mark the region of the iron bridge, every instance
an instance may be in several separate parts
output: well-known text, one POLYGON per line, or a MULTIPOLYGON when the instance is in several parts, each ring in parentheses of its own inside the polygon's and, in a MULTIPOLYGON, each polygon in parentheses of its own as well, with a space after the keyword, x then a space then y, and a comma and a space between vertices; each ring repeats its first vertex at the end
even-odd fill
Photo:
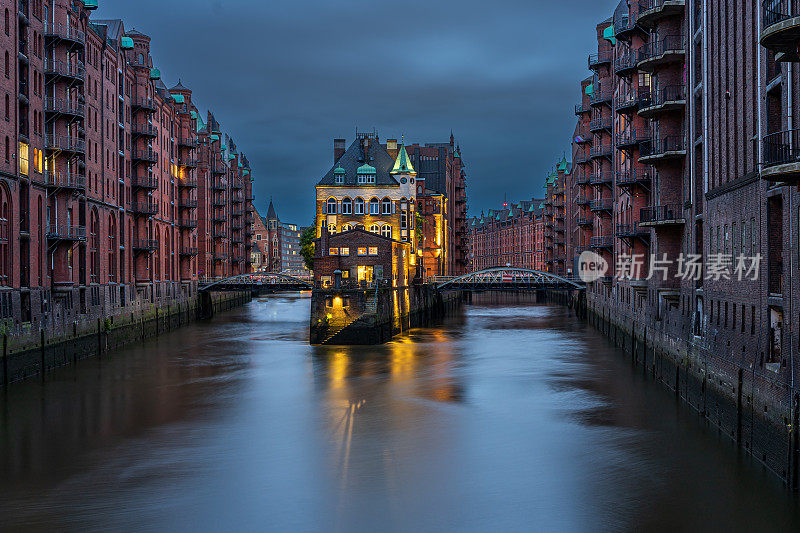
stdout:
POLYGON ((510 267, 496 267, 470 273, 457 277, 445 277, 439 276, 430 278, 429 282, 434 283, 439 290, 468 291, 546 291, 560 290, 564 291, 585 290, 585 285, 578 280, 568 279, 551 273, 522 268, 510 267))
POLYGON ((312 279, 305 279, 287 274, 258 271, 224 278, 213 278, 200 280, 199 290, 204 292, 215 291, 265 291, 269 292, 292 291, 302 291, 314 289, 314 285, 312 279))

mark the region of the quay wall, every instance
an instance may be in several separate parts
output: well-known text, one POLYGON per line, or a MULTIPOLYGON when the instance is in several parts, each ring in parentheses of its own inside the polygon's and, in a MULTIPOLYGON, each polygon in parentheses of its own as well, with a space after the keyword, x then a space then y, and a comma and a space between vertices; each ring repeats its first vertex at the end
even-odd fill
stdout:
POLYGON ((450 312, 462 304, 462 297, 459 293, 438 291, 432 286, 384 287, 365 289, 316 289, 312 292, 310 318, 310 344, 365 345, 380 344, 391 340, 394 336, 412 328, 426 325, 450 312))
POLYGON ((683 403, 739 446, 743 451, 783 480, 788 487, 796 490, 798 486, 798 462, 800 458, 800 446, 796 430, 800 408, 800 398, 790 385, 771 372, 757 369, 758 365, 742 366, 734 362, 708 341, 690 334, 679 336, 665 324, 623 310, 609 302, 591 297, 585 311, 589 323, 630 356, 631 363, 640 368, 645 375, 659 382, 669 390, 683 403))
POLYGON ((246 303, 251 299, 251 293, 244 291, 212 293, 205 297, 202 292, 197 292, 194 297, 161 304, 154 303, 138 309, 64 324, 56 330, 14 331, 0 330, 2 334, 2 351, 0 369, 0 385, 6 385, 45 373, 59 367, 74 363, 81 359, 99 355, 126 345, 165 333, 197 320, 246 303))

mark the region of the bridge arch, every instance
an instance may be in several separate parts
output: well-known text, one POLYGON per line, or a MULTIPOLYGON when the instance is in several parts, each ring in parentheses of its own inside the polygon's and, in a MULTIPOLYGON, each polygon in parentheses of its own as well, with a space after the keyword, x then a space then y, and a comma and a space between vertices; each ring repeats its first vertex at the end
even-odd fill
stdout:
POLYGON ((219 279, 215 279, 206 284, 200 284, 199 290, 207 292, 216 288, 221 289, 227 286, 235 286, 246 285, 253 288, 259 288, 273 286, 280 286, 280 283, 266 281, 270 279, 283 281, 283 285, 290 286, 301 286, 309 289, 313 289, 314 285, 312 281, 287 274, 262 271, 257 271, 219 279))
POLYGON ((454 289, 467 289, 471 288, 488 290, 506 288, 551 289, 584 290, 585 286, 579 283, 552 273, 517 267, 493 267, 447 279, 439 278, 434 278, 438 290, 454 289))

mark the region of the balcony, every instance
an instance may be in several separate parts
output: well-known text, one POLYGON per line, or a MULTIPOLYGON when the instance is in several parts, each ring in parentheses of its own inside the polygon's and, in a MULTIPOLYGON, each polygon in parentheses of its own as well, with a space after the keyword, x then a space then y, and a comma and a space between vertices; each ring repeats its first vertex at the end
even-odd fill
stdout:
POLYGON ((70 225, 49 225, 47 233, 47 237, 49 240, 60 241, 86 241, 86 226, 70 225))
POLYGON ((580 151, 575 154, 574 159, 575 163, 577 164, 581 164, 588 163, 590 160, 589 154, 584 150, 585 151, 580 151))
POLYGON ((597 89, 590 97, 590 106, 597 106, 603 104, 610 104, 613 99, 613 92, 609 89, 597 89))
POLYGON ((685 0, 640 0, 638 8, 637 24, 644 26, 650 26, 654 23, 666 17, 683 15, 685 7, 685 0))
POLYGON ((228 204, 225 198, 213 198, 211 201, 211 205, 215 207, 224 207, 228 204))
POLYGON ((615 98, 614 105, 615 110, 619 113, 629 113, 635 110, 638 104, 637 95, 633 91, 629 91, 631 92, 621 94, 615 98))
POLYGON ((62 172, 46 171, 44 174, 44 181, 46 186, 51 189, 59 189, 84 190, 86 185, 86 180, 85 175, 81 175, 73 173, 62 172))
POLYGON ((158 134, 156 127, 150 124, 133 124, 131 127, 131 132, 132 136, 142 136, 155 138, 158 134))
POLYGON ((76 81, 82 82, 85 74, 85 68, 83 63, 79 61, 74 61, 67 63, 59 60, 55 61, 49 58, 45 63, 45 74, 51 81, 55 81, 56 79, 67 78, 76 81))
POLYGON ((612 154, 612 144, 601 144, 599 145, 593 145, 590 151, 590 156, 592 159, 606 157, 610 158, 612 154))
POLYGON ((638 223, 634 222, 635 223, 619 224, 616 225, 616 233, 617 237, 622 238, 632 238, 639 237, 641 238, 649 236, 649 230, 645 228, 640 227, 638 223))
POLYGON ((194 247, 180 247, 179 254, 182 256, 194 256, 198 255, 198 248, 194 247))
POLYGON ((686 157, 686 151, 685 142, 683 136, 668 136, 663 138, 640 142, 640 154, 639 161, 642 163, 652 163, 663 160, 686 157))
POLYGON ((177 143, 178 141, 179 146, 188 148, 195 149, 197 145, 197 139, 189 137, 179 137, 177 143))
POLYGON ((180 198, 178 202, 179 208, 186 209, 196 208, 198 204, 198 200, 190 198, 180 198))
POLYGON ((603 51, 599 51, 598 53, 589 55, 588 60, 588 67, 590 70, 594 70, 602 66, 607 65, 611 63, 613 59, 613 52, 610 50, 603 51))
POLYGON ((650 72, 660 66, 683 61, 685 54, 685 39, 683 35, 669 35, 660 40, 650 42, 641 46, 637 52, 638 69, 650 72))
POLYGON ((140 149, 136 150, 131 150, 131 157, 133 164, 144 163, 153 164, 157 162, 158 158, 158 154, 152 149, 140 149))
POLYGON ((590 183, 593 185, 609 185, 613 183, 614 174, 613 171, 599 171, 590 175, 590 183))
POLYGON ((685 220, 683 217, 681 206, 678 204, 667 204, 669 205, 653 206, 642 208, 640 212, 640 226, 645 227, 674 226, 685 225, 685 220))
POLYGON ((158 248, 158 241, 154 239, 135 239, 133 242, 133 249, 136 251, 145 251, 152 252, 158 248))
POLYGON ((615 36, 619 39, 627 41, 635 31, 645 31, 637 25, 635 17, 631 17, 627 13, 623 15, 615 18, 614 25, 614 30, 615 36))
POLYGON ((227 221, 227 216, 223 213, 215 213, 211 216, 212 222, 217 223, 223 223, 227 221))
POLYGON ((769 134, 763 138, 763 165, 761 173, 761 178, 767 181, 790 184, 800 183, 800 129, 795 129, 769 134))
POLYGON ((197 159, 193 158, 188 158, 182 157, 178 159, 178 162, 179 166, 191 168, 196 168, 197 166, 197 159))
POLYGON ((64 152, 69 152, 75 154, 83 154, 85 151, 85 141, 76 137, 72 137, 63 135, 59 135, 47 134, 45 137, 45 148, 49 150, 56 150, 64 152))
POLYGON ((610 130, 612 126, 612 122, 611 117, 606 117, 604 118, 596 119, 591 121, 589 127, 590 131, 594 132, 602 130, 610 130))
POLYGON ((584 128, 580 128, 575 134, 575 138, 574 139, 576 144, 584 144, 591 143, 592 139, 592 136, 589 130, 584 128))
POLYGON ((133 176, 131 182, 132 188, 148 189, 150 190, 157 189, 158 185, 158 181, 155 177, 143 176, 133 176))
POLYGON ((578 217, 576 221, 578 226, 593 226, 593 218, 585 217, 578 217))
POLYGON ((576 185, 588 185, 590 182, 590 174, 583 172, 579 172, 581 173, 577 173, 574 177, 576 185))
POLYGON ((594 249, 599 249, 614 248, 614 236, 596 236, 590 238, 590 247, 594 249))
POLYGON ((224 230, 214 230, 212 233, 212 237, 215 239, 223 239, 227 237, 227 232, 224 230))
POLYGON ((578 196, 575 201, 577 205, 588 205, 592 202, 591 201, 590 199, 584 196, 578 196))
POLYGON ((159 211, 158 204, 154 202, 142 201, 132 202, 131 207, 132 212, 138 215, 142 215, 151 216, 157 214, 159 211))
POLYGON ((647 129, 641 130, 634 128, 619 135, 616 140, 616 146, 620 149, 630 149, 636 147, 642 142, 651 140, 651 132, 647 129))
POLYGON ((234 206, 231 210, 231 215, 235 217, 240 217, 244 215, 242 208, 239 206, 234 206))
POLYGON ((590 105, 578 104, 575 107, 575 114, 578 115, 589 112, 591 109, 590 105))
POLYGON ((45 100, 45 111, 46 113, 55 117, 62 116, 73 118, 83 117, 85 113, 85 108, 84 104, 60 98, 47 97, 45 100))
POLYGON ((153 112, 156 110, 155 102, 151 98, 139 97, 131 98, 130 104, 133 111, 143 110, 153 112))
POLYGON ((214 253, 213 257, 214 261, 225 261, 228 259, 228 255, 225 253, 214 253))
POLYGON ((196 228, 198 224, 198 223, 197 219, 180 219, 179 222, 179 226, 182 228, 187 229, 196 228))
POLYGON ((798 44, 800 44, 800 4, 795 0, 762 0, 762 30, 760 38, 761 45, 781 56, 780 60, 787 60, 798 61, 798 44))
POLYGON ((218 179, 213 181, 211 185, 211 189, 215 191, 224 191, 227 187, 227 181, 223 179, 218 179))
POLYGON ((189 188, 196 188, 198 183, 196 179, 185 178, 183 179, 178 179, 177 184, 178 187, 189 188))
POLYGON ((651 91, 646 89, 640 91, 638 97, 638 114, 644 118, 651 118, 659 114, 671 111, 684 110, 686 103, 686 89, 684 85, 673 85, 660 88, 651 91))
POLYGON ((627 171, 621 171, 617 173, 617 185, 621 187, 631 187, 636 185, 647 186, 651 181, 651 170, 644 168, 627 171))
POLYGON ((612 212, 614 203, 612 199, 599 199, 591 200, 589 204, 591 211, 596 212, 612 212))
POLYGON ((615 73, 619 76, 623 76, 637 72, 637 62, 634 53, 628 53, 621 57, 616 59, 614 63, 614 67, 615 73))
POLYGON ((241 180, 237 179, 233 179, 231 183, 231 187, 235 190, 239 190, 243 189, 243 183, 241 180))
POLYGON ((212 166, 212 172, 215 174, 219 174, 223 175, 227 172, 227 168, 224 164, 217 162, 215 162, 212 166))
POLYGON ((59 41, 65 42, 69 45, 85 45, 85 33, 76 28, 61 24, 62 23, 45 23, 44 37, 51 43, 59 41))

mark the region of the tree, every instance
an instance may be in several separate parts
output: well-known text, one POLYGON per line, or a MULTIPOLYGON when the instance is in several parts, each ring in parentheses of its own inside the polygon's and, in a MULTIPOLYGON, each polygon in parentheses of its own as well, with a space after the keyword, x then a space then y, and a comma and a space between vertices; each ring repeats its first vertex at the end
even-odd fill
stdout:
POLYGON ((311 270, 313 269, 313 260, 315 253, 315 246, 314 241, 316 237, 316 232, 315 225, 305 228, 301 234, 300 240, 301 250, 301 254, 303 257, 306 267, 311 270))

